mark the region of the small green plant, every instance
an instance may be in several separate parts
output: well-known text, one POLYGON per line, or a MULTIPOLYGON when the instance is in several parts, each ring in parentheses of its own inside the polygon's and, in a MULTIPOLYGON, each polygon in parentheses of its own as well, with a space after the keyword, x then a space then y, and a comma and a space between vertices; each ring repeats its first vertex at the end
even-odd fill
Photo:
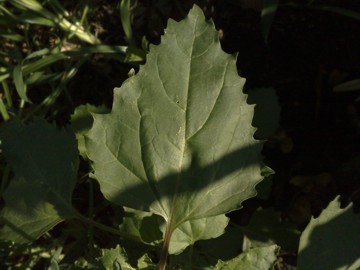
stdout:
MULTIPOLYGON (((72 128, 61 130, 41 119, 25 124, 15 117, 2 125, 0 129, 1 146, 7 162, 11 165, 13 173, 7 172, 7 181, 3 180, 1 190, 5 205, 1 213, 0 240, 9 246, 24 247, 42 238, 46 239, 50 230, 63 221, 67 222, 67 233, 80 239, 85 239, 85 254, 71 259, 69 255, 74 249, 70 249, 63 254, 56 241, 48 264, 51 269, 207 269, 221 270, 242 269, 272 269, 279 266, 277 259, 281 246, 288 251, 296 252, 299 242, 299 231, 281 223, 279 215, 274 211, 259 209, 249 225, 241 227, 230 223, 226 213, 241 208, 242 202, 256 195, 257 186, 270 170, 262 164, 261 153, 263 142, 253 139, 256 129, 252 126, 255 106, 247 104, 247 95, 243 93, 244 79, 237 74, 236 56, 224 53, 221 49, 217 32, 212 22, 205 19, 201 9, 195 6, 184 20, 178 23, 170 20, 160 46, 151 46, 146 63, 137 74, 126 80, 121 87, 115 89, 112 111, 102 107, 82 106, 77 108, 72 118, 72 128), (94 183, 90 179, 89 208, 86 214, 75 207, 73 195, 78 179, 79 151, 83 158, 91 163, 91 177, 97 181, 117 222, 110 224, 98 222, 95 217, 93 195, 94 183), (103 232, 113 235, 107 244, 99 245, 95 240, 97 232, 101 237, 103 232), (271 224, 270 230, 262 224, 271 224)), ((355 246, 359 239, 355 232, 360 219, 351 213, 351 207, 341 210, 337 198, 318 219, 313 219, 301 237, 299 259, 302 269, 324 269, 328 269, 328 260, 339 269, 356 269, 359 265, 358 256, 333 255, 333 242, 325 246, 319 246, 315 237, 329 239, 334 230, 344 233, 350 229, 352 233, 343 243, 344 247, 355 246), (312 250, 319 251, 325 264, 311 258, 312 250), (336 226, 331 225, 336 218, 336 226), (347 218, 338 219, 339 215, 347 218)), ((84 245, 84 240, 78 240, 77 245, 84 245)))

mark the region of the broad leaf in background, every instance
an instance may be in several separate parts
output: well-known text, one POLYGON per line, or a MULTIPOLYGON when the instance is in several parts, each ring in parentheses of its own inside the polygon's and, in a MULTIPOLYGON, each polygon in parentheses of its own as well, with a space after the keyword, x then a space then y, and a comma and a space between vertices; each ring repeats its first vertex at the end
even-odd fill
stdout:
POLYGON ((245 80, 238 76, 235 56, 224 53, 221 49, 217 32, 212 22, 206 20, 201 9, 195 6, 190 12, 187 18, 178 23, 170 20, 160 46, 151 46, 146 65, 141 67, 139 73, 126 80, 121 88, 115 89, 112 113, 103 115, 94 115, 94 125, 87 135, 86 145, 88 156, 93 162, 94 176, 100 184, 101 190, 105 197, 116 204, 151 212, 163 217, 167 224, 164 245, 169 244, 171 233, 182 224, 188 221, 222 214, 241 207, 241 202, 256 195, 255 185, 261 181, 261 156, 262 142, 256 141, 253 137, 255 130, 251 125, 255 107, 246 103, 246 96, 242 91, 245 80))
POLYGON ((258 209, 253 215, 248 225, 240 227, 246 237, 246 241, 250 241, 249 245, 252 247, 267 246, 272 244, 276 244, 280 246, 284 251, 296 253, 299 243, 300 233, 296 229, 294 225, 287 223, 281 221, 280 213, 275 211, 272 209, 258 209))
POLYGON ((98 113, 98 114, 110 112, 110 109, 103 105, 97 107, 93 105, 89 104, 84 104, 86 105, 81 105, 76 108, 74 112, 71 116, 71 125, 73 129, 77 139, 79 152, 82 157, 86 159, 87 158, 86 153, 85 144, 85 140, 84 135, 89 131, 92 126, 93 122, 93 118, 91 113, 98 113))
POLYGON ((360 268, 360 260, 359 256, 360 252, 360 235, 359 231, 360 225, 360 214, 353 214, 352 204, 343 209, 340 208, 340 201, 338 196, 328 206, 316 219, 312 219, 302 234, 300 240, 298 260, 298 268, 303 270, 312 269, 324 270, 333 269, 344 269, 355 270, 360 268))
POLYGON ((115 269, 124 270, 137 270, 131 266, 128 261, 127 255, 124 249, 117 245, 116 248, 112 249, 102 249, 102 255, 100 259, 99 257, 99 260, 104 268, 104 269, 109 270, 117 270, 115 269))
POLYGON ((267 200, 269 197, 271 192, 271 188, 273 183, 272 180, 272 176, 275 172, 269 167, 265 165, 264 165, 261 170, 261 173, 264 178, 256 187, 257 195, 256 197, 259 199, 263 200, 267 200))
POLYGON ((219 261, 213 270, 267 270, 271 269, 275 262, 277 258, 278 248, 275 244, 271 246, 254 248, 246 251, 242 253, 238 256, 232 260, 223 262, 224 261, 219 261))
POLYGON ((158 268, 152 261, 150 257, 146 254, 144 254, 137 262, 137 266, 138 270, 157 270, 158 268))
POLYGON ((226 228, 225 233, 219 237, 206 240, 197 241, 193 246, 188 247, 185 251, 178 255, 171 255, 169 260, 170 262, 169 269, 199 269, 208 270, 213 269, 219 260, 226 261, 230 260, 236 257, 242 250, 243 238, 243 234, 239 227, 229 224, 226 228))
POLYGON ((183 251, 187 246, 192 245, 199 240, 204 240, 218 237, 224 233, 225 233, 225 229, 228 224, 229 220, 225 215, 220 215, 211 217, 193 220, 182 223, 178 228, 174 230, 170 244, 169 249, 169 254, 177 254, 183 251))
POLYGON ((124 207, 125 212, 122 224, 119 226, 120 230, 126 233, 130 236, 136 241, 154 245, 156 244, 160 244, 163 238, 163 234, 159 228, 161 224, 159 221, 159 217, 148 212, 145 212, 124 207))
POLYGON ((3 194, 5 206, 1 213, 1 220, 5 225, 0 232, 0 239, 14 241, 18 243, 26 243, 34 240, 49 230, 64 219, 73 216, 71 199, 76 180, 78 160, 78 153, 76 147, 76 141, 74 136, 44 121, 39 120, 25 126, 16 119, 3 124, 0 130, 0 136, 5 157, 12 166, 15 176, 3 194))
POLYGON ((101 249, 102 256, 97 259, 105 270, 155 270, 158 268, 151 261, 151 260, 147 254, 145 254, 137 260, 137 268, 135 268, 130 265, 128 257, 126 251, 121 247, 118 244, 115 248, 111 249, 101 249))

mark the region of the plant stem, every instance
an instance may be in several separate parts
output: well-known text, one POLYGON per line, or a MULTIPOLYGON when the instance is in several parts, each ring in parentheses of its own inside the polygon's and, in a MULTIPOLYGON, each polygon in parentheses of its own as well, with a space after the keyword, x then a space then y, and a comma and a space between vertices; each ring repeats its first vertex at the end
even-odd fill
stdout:
MULTIPOLYGON (((89 211, 88 215, 90 220, 92 220, 94 213, 94 197, 93 186, 93 182, 90 178, 89 183, 89 211)), ((94 256, 94 232, 93 225, 90 224, 89 231, 88 229, 89 245, 89 252, 92 257, 94 256)))
MULTIPOLYGON (((89 218, 80 214, 77 210, 73 209, 74 214, 77 219, 85 223, 102 230, 119 236, 120 237, 138 242, 139 242, 139 240, 131 235, 123 232, 120 230, 97 222, 92 219, 89 218)), ((146 243, 141 242, 141 243, 146 244, 146 243)))
POLYGON ((94 227, 96 227, 104 231, 114 234, 118 235, 125 238, 125 237, 128 238, 130 237, 128 235, 124 235, 120 230, 115 229, 111 227, 97 222, 91 219, 84 216, 75 210, 74 209, 75 217, 81 221, 90 225, 94 227))
POLYGON ((159 270, 165 270, 166 265, 167 261, 169 247, 171 235, 172 233, 171 229, 170 222, 167 222, 164 241, 161 254, 159 265, 159 270))

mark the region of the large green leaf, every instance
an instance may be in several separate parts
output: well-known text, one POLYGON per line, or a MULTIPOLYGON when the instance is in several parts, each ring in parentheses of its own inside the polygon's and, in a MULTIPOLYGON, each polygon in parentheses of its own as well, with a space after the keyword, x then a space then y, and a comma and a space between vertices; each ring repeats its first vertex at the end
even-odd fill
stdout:
POLYGON ((141 67, 139 73, 125 81, 121 88, 115 89, 112 112, 104 115, 94 115, 94 124, 87 136, 86 146, 89 158, 93 161, 94 176, 100 184, 101 190, 107 199, 117 204, 151 212, 163 217, 167 223, 167 234, 169 237, 174 230, 186 221, 219 215, 241 207, 241 202, 256 195, 254 187, 262 179, 260 164, 262 144, 253 138, 255 130, 251 125, 255 106, 246 104, 246 96, 242 91, 245 80, 237 75, 236 56, 224 53, 221 49, 217 33, 211 21, 206 21, 201 9, 195 6, 190 12, 187 18, 178 23, 170 20, 160 46, 151 46, 146 65, 141 67))
MULTIPOLYGON (((218 261, 228 261, 238 256, 242 250, 243 242, 243 234, 239 227, 240 226, 233 226, 233 224, 229 224, 226 228, 226 232, 219 237, 206 240, 197 241, 193 246, 189 246, 185 251, 178 255, 172 255, 168 258, 170 262, 169 269, 198 269, 209 270, 214 268, 218 261)), ((176 231, 175 229, 174 236, 176 231)))
POLYGON ((302 234, 300 240, 298 262, 299 269, 320 269, 318 270, 333 269, 343 270, 347 269, 354 270, 360 268, 360 235, 359 231, 360 225, 360 215, 353 213, 351 205, 343 209, 340 208, 340 201, 338 196, 321 214, 318 218, 312 219, 302 234))
POLYGON ((300 235, 299 231, 296 230, 295 226, 289 223, 282 221, 280 213, 275 211, 271 208, 267 209, 260 209, 255 212, 247 226, 242 226, 240 227, 249 243, 250 247, 268 246, 272 244, 276 244, 280 246, 284 251, 291 252, 296 252, 298 248, 300 235))
POLYGON ((228 261, 222 262, 224 261, 219 261, 213 270, 267 270, 271 269, 275 262, 277 258, 278 248, 275 244, 271 246, 254 248, 246 251, 242 253, 234 259, 228 261))
POLYGON ((80 105, 80 106, 76 107, 74 112, 71 116, 71 125, 76 136, 78 144, 78 149, 81 156, 86 159, 85 137, 84 136, 90 129, 93 123, 93 118, 90 113, 96 113, 100 114, 103 113, 107 113, 110 111, 105 105, 96 107, 96 106, 90 104, 80 105))
MULTIPOLYGON (((177 254, 183 251, 187 247, 194 244, 197 240, 204 240, 218 237, 224 233, 229 220, 225 215, 220 215, 211 217, 187 221, 174 230, 169 248, 169 254, 177 254)), ((153 215, 152 213, 135 210, 125 207, 125 215, 122 223, 120 226, 120 230, 128 234, 132 238, 137 241, 153 245, 159 245, 161 240, 163 239, 163 234, 160 230, 160 227, 164 233, 166 229, 159 216, 153 215)))
POLYGON ((25 243, 34 240, 39 237, 65 218, 73 216, 71 201, 72 192, 75 184, 78 159, 75 137, 43 121, 37 121, 29 125, 24 125, 15 120, 4 124, 0 130, 0 136, 4 153, 7 161, 12 165, 15 175, 3 195, 5 206, 1 213, 1 220, 6 224, 1 230, 1 239, 14 241, 18 243, 25 243))
POLYGON ((169 254, 177 254, 183 251, 187 247, 194 244, 197 240, 204 240, 218 237, 224 233, 225 233, 225 229, 228 224, 229 220, 225 215, 220 215, 212 217, 192 220, 182 223, 179 227, 174 230, 170 244, 169 249, 169 254))
POLYGON ((160 230, 160 226, 161 222, 159 222, 160 217, 148 212, 145 212, 127 208, 125 206, 125 212, 122 223, 119 227, 121 231, 129 235, 133 240, 153 245, 159 244, 163 238, 163 234, 160 230))

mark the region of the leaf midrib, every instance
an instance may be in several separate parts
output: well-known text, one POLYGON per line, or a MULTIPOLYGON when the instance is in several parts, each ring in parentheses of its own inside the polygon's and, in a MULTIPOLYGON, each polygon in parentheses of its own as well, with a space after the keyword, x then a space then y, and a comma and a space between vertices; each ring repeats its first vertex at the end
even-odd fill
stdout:
MULTIPOLYGON (((168 227, 169 225, 171 234, 176 228, 177 227, 172 227, 173 216, 175 212, 178 192, 179 187, 182 176, 185 154, 186 144, 186 140, 188 128, 189 111, 188 109, 189 101, 188 97, 189 97, 190 86, 191 70, 193 49, 196 36, 195 34, 197 29, 197 22, 200 16, 196 16, 195 21, 193 22, 195 26, 193 32, 193 37, 192 44, 189 56, 190 58, 188 71, 187 78, 187 87, 185 102, 186 105, 184 109, 185 112, 184 117, 184 124, 185 122, 182 143, 182 151, 181 149, 182 155, 179 164, 178 172, 176 182, 175 192, 173 198, 170 209, 170 215, 168 220, 167 221, 167 225, 168 227)), ((178 227, 181 224, 177 224, 178 227)))

